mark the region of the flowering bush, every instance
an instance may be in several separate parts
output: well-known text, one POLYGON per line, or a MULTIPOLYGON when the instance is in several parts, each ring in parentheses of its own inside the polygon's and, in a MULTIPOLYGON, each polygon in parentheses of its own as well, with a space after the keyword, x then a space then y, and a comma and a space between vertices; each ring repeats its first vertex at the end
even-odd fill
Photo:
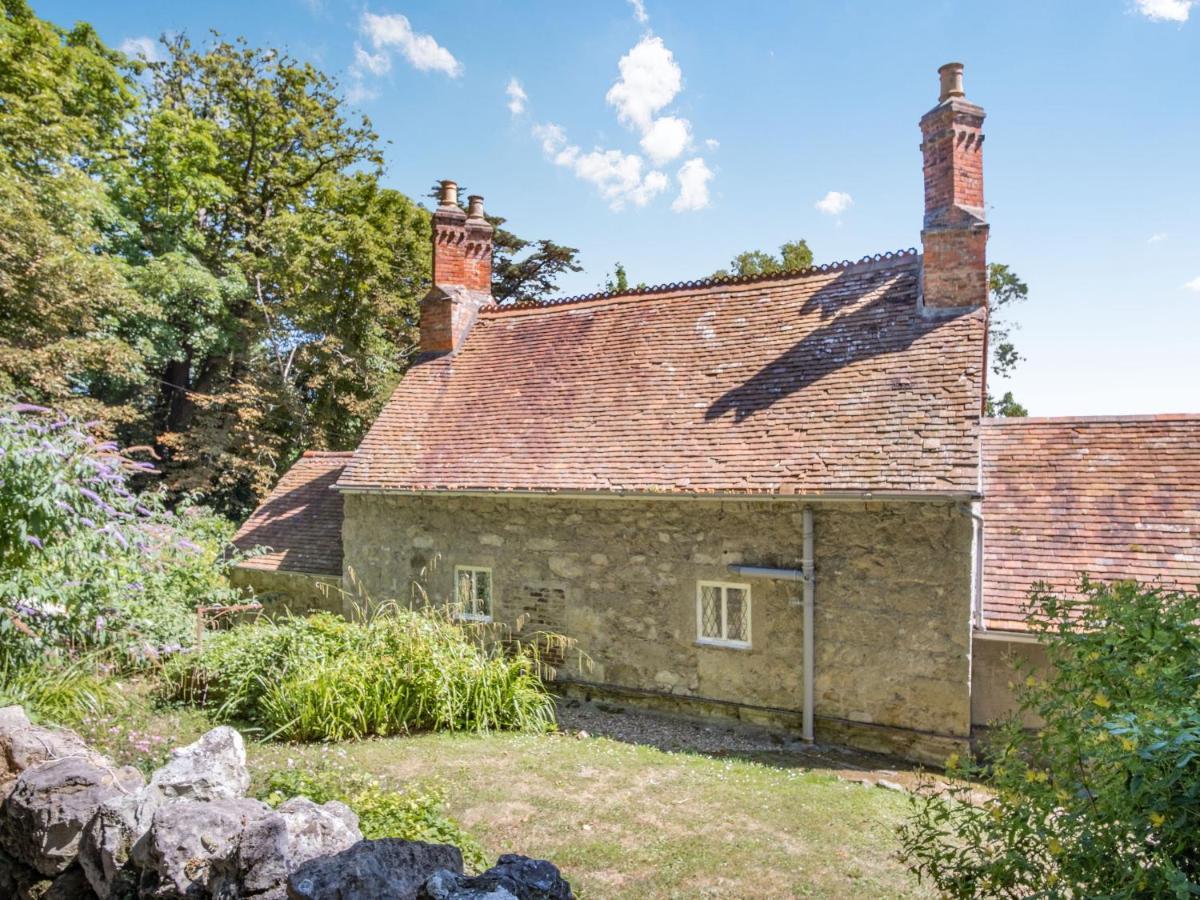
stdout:
POLYGON ((152 465, 130 459, 112 443, 97 439, 87 425, 38 407, 14 403, 0 408, 0 667, 7 673, 48 654, 72 658, 97 650, 113 650, 122 662, 145 660, 192 641, 197 605, 232 602, 237 596, 225 578, 228 524, 196 507, 169 512, 154 493, 135 493, 130 479, 154 471, 152 465))
POLYGON ((1001 725, 979 762, 951 760, 947 768, 955 779, 949 790, 915 797, 913 814, 903 830, 903 856, 915 872, 952 897, 1185 897, 1200 894, 1200 595, 1151 589, 1133 582, 1098 584, 1084 580, 1077 599, 1034 591, 1029 626, 1039 634, 1052 668, 1044 679, 1029 671, 1020 689, 1021 708, 1044 723, 1038 730, 1024 730, 1016 719, 1001 725), (978 782, 990 791, 986 800, 979 801, 978 782))

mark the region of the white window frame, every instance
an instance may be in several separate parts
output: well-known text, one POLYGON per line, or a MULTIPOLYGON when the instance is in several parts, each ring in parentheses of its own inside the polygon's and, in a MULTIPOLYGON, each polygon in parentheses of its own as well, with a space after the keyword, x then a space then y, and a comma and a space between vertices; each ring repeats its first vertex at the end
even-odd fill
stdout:
POLYGON ((698 581, 696 590, 697 644, 738 649, 752 649, 752 621, 751 612, 752 608, 751 589, 750 584, 713 581, 698 581), (734 640, 724 637, 715 638, 703 635, 703 593, 706 588, 719 588, 721 593, 721 631, 723 636, 728 633, 727 613, 727 593, 730 588, 744 592, 745 608, 746 640, 734 640))
MULTIPOLYGON (((493 621, 495 605, 494 578, 491 568, 482 566, 456 565, 454 571, 454 599, 457 616, 460 620, 476 622, 489 623, 493 621), (464 573, 486 573, 488 577, 488 584, 489 588, 487 600, 488 606, 488 612, 484 614, 469 612, 459 595, 460 576, 464 573)), ((475 591, 475 578, 471 577, 472 591, 475 591)))

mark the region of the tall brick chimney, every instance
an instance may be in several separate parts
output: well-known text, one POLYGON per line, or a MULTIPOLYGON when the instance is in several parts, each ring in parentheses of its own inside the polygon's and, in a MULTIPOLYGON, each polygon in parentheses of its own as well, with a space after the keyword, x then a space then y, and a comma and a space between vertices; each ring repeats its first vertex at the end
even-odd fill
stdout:
POLYGON ((964 99, 962 63, 948 63, 939 69, 941 91, 938 104, 921 118, 925 203, 923 231, 923 307, 932 313, 984 306, 988 298, 986 247, 988 232, 984 207, 982 156, 984 109, 964 99))
POLYGON ((480 309, 494 304, 491 292, 493 237, 493 228, 484 218, 483 197, 470 196, 468 211, 464 212, 457 203, 458 190, 456 182, 443 180, 438 205, 432 217, 433 287, 420 303, 420 349, 422 353, 445 353, 457 350, 472 326, 480 309))

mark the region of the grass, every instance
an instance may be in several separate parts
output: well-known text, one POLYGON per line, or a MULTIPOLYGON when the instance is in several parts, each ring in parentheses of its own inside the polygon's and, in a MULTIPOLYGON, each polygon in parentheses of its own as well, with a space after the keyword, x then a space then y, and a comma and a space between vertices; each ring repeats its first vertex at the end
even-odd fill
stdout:
MULTIPOLYGON (((896 828, 908 812, 904 794, 841 781, 825 773, 787 766, 784 753, 779 764, 659 750, 598 737, 581 738, 567 734, 431 733, 334 744, 248 743, 255 793, 267 792, 272 775, 284 770, 318 773, 336 769, 368 775, 384 784, 443 799, 442 811, 477 841, 490 861, 505 852, 518 852, 555 861, 584 900, 635 898, 931 897, 896 860, 896 828)), ((84 723, 84 735, 122 762, 149 768, 161 761, 169 747, 189 742, 213 724, 204 713, 185 708, 156 708, 144 700, 147 687, 134 685, 119 721, 103 719, 84 723)))

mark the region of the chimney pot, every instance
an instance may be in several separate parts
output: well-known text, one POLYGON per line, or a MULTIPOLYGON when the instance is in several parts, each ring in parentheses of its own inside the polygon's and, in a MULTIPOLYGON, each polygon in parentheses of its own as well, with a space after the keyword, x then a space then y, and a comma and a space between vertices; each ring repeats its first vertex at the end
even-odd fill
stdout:
POLYGON ((939 104, 951 98, 965 96, 963 85, 963 73, 964 67, 962 63, 953 62, 942 65, 938 70, 940 77, 940 87, 939 104))
POLYGON ((458 206, 458 188, 457 183, 452 180, 442 180, 440 183, 440 191, 439 204, 442 206, 458 206))
POLYGON ((483 197, 480 195, 470 195, 468 198, 468 217, 474 219, 480 219, 484 218, 483 197))

